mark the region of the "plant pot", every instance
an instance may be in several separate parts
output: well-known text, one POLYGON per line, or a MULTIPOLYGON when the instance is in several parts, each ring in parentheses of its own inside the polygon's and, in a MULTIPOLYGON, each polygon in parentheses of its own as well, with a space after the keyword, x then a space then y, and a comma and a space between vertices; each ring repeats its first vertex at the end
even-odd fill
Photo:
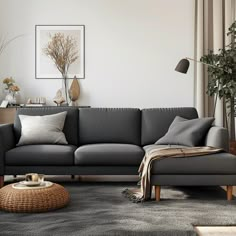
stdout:
POLYGON ((230 153, 236 155, 236 141, 231 141, 230 144, 230 153))

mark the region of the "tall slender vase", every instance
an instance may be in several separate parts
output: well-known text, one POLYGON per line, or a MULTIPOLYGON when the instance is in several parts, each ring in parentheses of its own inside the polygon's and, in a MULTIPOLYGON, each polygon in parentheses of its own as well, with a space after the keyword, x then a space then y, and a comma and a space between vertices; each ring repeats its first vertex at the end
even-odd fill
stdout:
POLYGON ((69 91, 68 89, 69 94, 70 102, 71 100, 70 105, 72 106, 76 106, 80 95, 80 88, 79 83, 76 77, 75 76, 72 82, 69 91))
POLYGON ((62 78, 63 76, 62 81, 62 95, 65 99, 66 105, 69 105, 69 99, 68 90, 67 75, 63 75, 62 78))

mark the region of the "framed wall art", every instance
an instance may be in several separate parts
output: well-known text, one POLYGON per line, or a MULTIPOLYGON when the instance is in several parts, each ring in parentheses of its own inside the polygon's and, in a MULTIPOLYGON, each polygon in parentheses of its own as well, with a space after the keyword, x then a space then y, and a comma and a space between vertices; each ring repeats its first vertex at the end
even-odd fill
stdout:
POLYGON ((36 25, 35 28, 35 77, 38 79, 47 79, 72 78, 75 76, 79 79, 85 78, 85 25, 36 25))

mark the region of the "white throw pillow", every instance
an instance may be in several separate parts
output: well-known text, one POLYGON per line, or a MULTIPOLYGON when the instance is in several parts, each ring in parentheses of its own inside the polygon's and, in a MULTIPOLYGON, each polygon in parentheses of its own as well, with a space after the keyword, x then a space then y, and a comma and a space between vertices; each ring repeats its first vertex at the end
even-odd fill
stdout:
POLYGON ((21 131, 21 136, 17 146, 35 144, 68 144, 68 143, 63 132, 62 133, 67 112, 63 112, 51 115, 37 116, 19 115, 19 120, 20 118, 22 128, 21 131))

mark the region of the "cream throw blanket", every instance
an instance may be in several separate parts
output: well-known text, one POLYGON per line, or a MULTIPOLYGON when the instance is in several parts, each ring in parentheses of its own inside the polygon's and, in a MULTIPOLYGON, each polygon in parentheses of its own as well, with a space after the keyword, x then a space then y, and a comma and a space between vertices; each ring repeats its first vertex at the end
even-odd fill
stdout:
POLYGON ((169 147, 152 149, 151 151, 147 152, 142 161, 138 171, 141 179, 140 180, 140 185, 141 185, 139 189, 127 189, 123 191, 123 194, 127 197, 134 202, 141 202, 147 200, 151 198, 151 173, 152 163, 157 160, 160 160, 166 158, 181 158, 198 156, 215 153, 222 151, 222 149, 210 147, 205 146, 207 147, 197 147, 175 148, 171 148, 169 147))

